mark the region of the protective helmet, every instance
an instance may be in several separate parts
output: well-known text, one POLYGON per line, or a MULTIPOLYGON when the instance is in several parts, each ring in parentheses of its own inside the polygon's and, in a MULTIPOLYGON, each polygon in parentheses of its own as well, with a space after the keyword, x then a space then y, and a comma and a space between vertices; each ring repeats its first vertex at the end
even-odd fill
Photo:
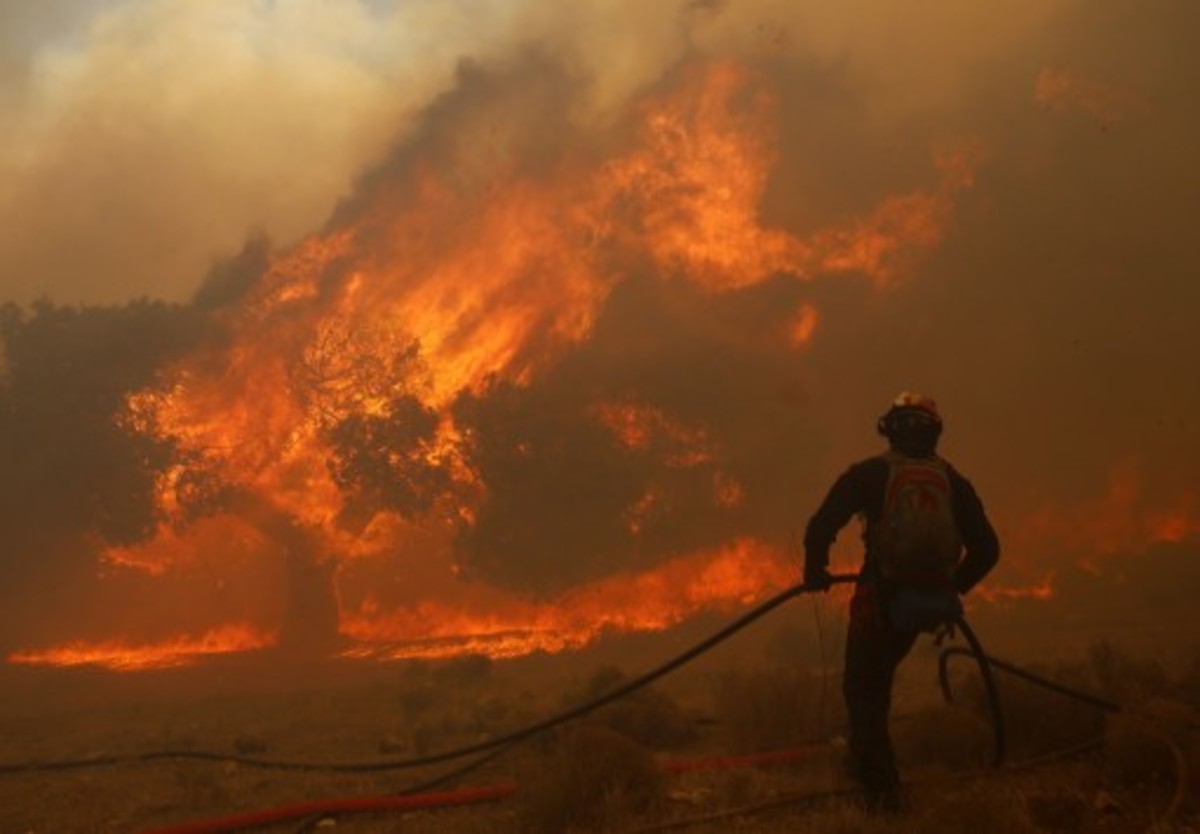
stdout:
POLYGON ((877 432, 886 437, 893 446, 907 452, 919 454, 932 454, 942 431, 943 425, 936 403, 932 398, 906 391, 900 393, 892 402, 887 412, 880 417, 877 424, 877 432))

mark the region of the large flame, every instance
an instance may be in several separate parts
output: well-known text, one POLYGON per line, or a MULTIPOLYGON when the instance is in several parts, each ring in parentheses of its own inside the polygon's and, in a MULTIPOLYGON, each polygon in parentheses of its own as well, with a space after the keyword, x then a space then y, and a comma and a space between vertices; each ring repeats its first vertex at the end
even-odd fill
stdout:
POLYGON ((671 560, 658 568, 637 575, 614 577, 577 588, 552 602, 539 604, 500 595, 482 588, 469 605, 450 606, 432 599, 410 609, 382 612, 372 600, 344 616, 342 628, 347 635, 363 642, 346 651, 346 655, 394 658, 439 657, 469 652, 500 658, 582 647, 607 631, 633 632, 661 630, 676 625, 697 611, 707 609, 721 610, 755 600, 764 590, 781 589, 796 579, 796 568, 760 542, 740 541, 720 550, 671 560))
MULTIPOLYGON (((649 264, 657 274, 719 295, 786 274, 803 281, 817 273, 855 271, 883 284, 897 276, 914 254, 939 242, 958 192, 972 184, 973 151, 938 157, 942 181, 935 188, 884 197, 872 210, 804 236, 761 224, 759 209, 776 157, 775 103, 765 82, 734 64, 695 67, 671 92, 642 100, 634 144, 606 158, 568 157, 535 174, 498 161, 484 181, 465 187, 431 161, 417 160, 401 194, 384 189, 367 195, 357 218, 278 257, 236 306, 221 313, 226 338, 164 371, 161 385, 132 395, 122 419, 129 429, 172 443, 179 457, 158 481, 159 531, 143 544, 107 550, 104 557, 114 568, 163 575, 269 548, 331 564, 340 593, 339 632, 354 642, 349 655, 397 657, 479 651, 498 656, 581 646, 605 630, 651 630, 669 627, 698 611, 745 602, 787 582, 790 572, 766 546, 745 539, 690 554, 662 554, 663 562, 636 575, 611 577, 539 603, 459 578, 452 552, 453 531, 473 524, 491 489, 462 452, 465 441, 449 407, 456 398, 500 381, 521 387, 533 384, 567 348, 589 338, 593 324, 628 263, 649 264), (335 430, 362 419, 403 419, 402 402, 433 426, 412 448, 391 450, 381 457, 394 472, 420 466, 440 473, 434 494, 420 511, 402 515, 390 507, 355 507, 332 465, 335 430), (351 599, 343 586, 351 566, 381 561, 409 578, 410 600, 388 604, 368 590, 351 599)), ((598 401, 592 412, 627 449, 654 442, 668 449, 666 466, 698 467, 712 462, 717 445, 707 430, 640 401, 598 401)), ((211 637, 137 646, 79 644, 15 657, 25 662, 91 662, 129 669, 157 650, 162 664, 200 653, 270 643, 277 623, 240 630, 215 626, 211 637)), ((711 476, 712 507, 738 507, 746 500, 742 483, 718 469, 711 476)), ((794 348, 812 339, 820 321, 816 308, 802 304, 781 340, 794 348)), ((625 518, 634 536, 659 497, 651 490, 625 509, 625 518)))

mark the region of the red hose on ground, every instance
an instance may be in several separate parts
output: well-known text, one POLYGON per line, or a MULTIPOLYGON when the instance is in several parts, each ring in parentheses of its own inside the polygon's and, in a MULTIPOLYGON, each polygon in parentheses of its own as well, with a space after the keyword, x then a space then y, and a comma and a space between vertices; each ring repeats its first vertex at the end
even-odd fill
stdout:
MULTIPOLYGON (((518 791, 517 784, 504 784, 498 786, 409 795, 342 798, 314 801, 219 818, 144 830, 141 834, 222 834, 317 816, 350 813, 392 812, 479 804, 507 799, 518 791)), ((662 765, 665 772, 675 774, 725 770, 756 766, 773 766, 796 762, 808 758, 820 744, 804 747, 735 756, 719 756, 672 760, 662 765)))
POLYGON ((145 830, 142 834, 219 834, 322 815, 391 811, 406 811, 429 808, 476 804, 501 800, 514 794, 517 790, 515 783, 497 786, 401 796, 396 795, 388 796, 341 798, 315 801, 226 817, 145 830))

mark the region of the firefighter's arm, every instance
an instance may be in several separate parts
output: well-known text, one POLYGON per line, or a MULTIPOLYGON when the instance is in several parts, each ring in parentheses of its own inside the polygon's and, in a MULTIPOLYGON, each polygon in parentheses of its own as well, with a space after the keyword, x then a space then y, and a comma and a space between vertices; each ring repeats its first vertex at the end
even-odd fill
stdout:
POLYGON ((808 523, 804 538, 804 582, 814 587, 827 588, 831 583, 828 569, 829 563, 829 550, 837 535, 853 516, 863 509, 860 466, 849 469, 838 478, 808 523))
POLYGON ((955 517, 964 546, 965 553, 955 573, 954 582, 959 594, 966 594, 991 571, 998 562, 1000 549, 997 535, 986 514, 981 501, 970 482, 956 472, 952 472, 955 517))

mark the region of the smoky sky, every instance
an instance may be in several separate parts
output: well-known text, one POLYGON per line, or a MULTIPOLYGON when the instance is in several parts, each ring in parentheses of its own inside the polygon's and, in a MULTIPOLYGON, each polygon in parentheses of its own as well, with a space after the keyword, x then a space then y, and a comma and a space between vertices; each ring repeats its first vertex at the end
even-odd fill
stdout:
MULTIPOLYGON (((975 128, 955 125, 960 106, 977 94, 980 75, 998 65, 1027 93, 1040 66, 1020 53, 1027 38, 1050 38, 1049 25, 1071 5, 1022 2, 1018 8, 964 10, 948 0, 924 6, 926 19, 880 1, 837 4, 777 2, 701 3, 679 0, 644 5, 621 0, 584 4, 497 0, 245 3, 234 0, 197 4, 171 0, 60 0, 37 4, 6 4, 0 15, 0 120, 7 136, 0 153, 5 188, 0 203, 0 296, 21 302, 43 295, 62 301, 118 302, 139 295, 182 301, 195 290, 208 266, 258 231, 285 245, 318 227, 363 169, 376 165, 391 142, 418 129, 417 113, 454 84, 455 68, 463 58, 495 63, 530 47, 544 50, 590 82, 571 108, 580 124, 610 118, 685 56, 694 53, 820 63, 839 75, 872 132, 888 135, 917 118, 924 135, 975 128)), ((834 168, 865 185, 868 173, 851 146, 832 145, 814 170, 834 168)), ((838 123, 825 111, 807 129, 828 139, 838 123)))
MULTIPOLYGON (((455 417, 474 430, 473 465, 500 490, 458 546, 466 567, 495 582, 547 591, 747 532, 781 543, 809 514, 826 486, 850 461, 877 450, 873 422, 893 394, 906 387, 935 395, 947 418, 944 451, 977 486, 1004 535, 1034 506, 1094 500, 1116 466, 1138 471, 1148 506, 1194 491, 1194 462, 1200 458, 1196 257, 1193 228, 1200 209, 1198 62, 1192 44, 1200 9, 1187 0, 991 4, 925 3, 918 11, 887 2, 478 2, 270 3, 76 2, 7 5, 0 13, 0 176, 0 297, 23 304, 40 297, 107 310, 103 333, 153 331, 165 364, 199 340, 207 310, 235 305, 273 246, 282 251, 306 234, 351 222, 378 196, 403 187, 415 161, 511 117, 522 124, 503 141, 534 177, 572 154, 599 157, 630 134, 628 102, 665 86, 687 62, 734 58, 765 78, 777 103, 776 159, 760 209, 763 223, 801 236, 864 215, 882 198, 936 185, 938 153, 951 147, 975 148, 974 182, 957 199, 944 236, 884 287, 864 275, 778 275, 750 289, 714 296, 630 262, 598 315, 591 339, 567 351, 528 388, 497 382, 454 403, 455 417), (711 459, 683 468, 662 463, 680 450, 621 448, 597 418, 596 401, 642 402, 719 438, 711 459), (816 334, 801 351, 786 347, 781 324, 804 303, 820 312, 816 334), (632 539, 625 510, 649 491, 659 496, 632 539), (741 503, 713 504, 714 488, 724 476, 744 486, 741 503), (159 314, 187 323, 163 337, 159 314), (165 305, 118 308, 144 295, 165 305)), ((123 451, 100 457, 76 503, 89 531, 107 522, 127 538, 138 531, 139 508, 111 508, 103 472, 119 470, 143 497, 149 483, 123 451)), ((116 443, 102 426, 124 393, 152 380, 156 356, 142 355, 133 371, 98 376, 90 402, 101 444, 116 443)), ((1020 579, 1060 557, 1049 541, 1038 553, 1010 554, 998 576, 1020 579)), ((72 462, 48 454, 25 462, 70 477, 72 462)), ((95 352, 82 340, 61 361, 76 373, 95 352)), ((38 420, 17 415, 31 438, 38 420)), ((49 413, 55 396, 35 391, 49 413)))

